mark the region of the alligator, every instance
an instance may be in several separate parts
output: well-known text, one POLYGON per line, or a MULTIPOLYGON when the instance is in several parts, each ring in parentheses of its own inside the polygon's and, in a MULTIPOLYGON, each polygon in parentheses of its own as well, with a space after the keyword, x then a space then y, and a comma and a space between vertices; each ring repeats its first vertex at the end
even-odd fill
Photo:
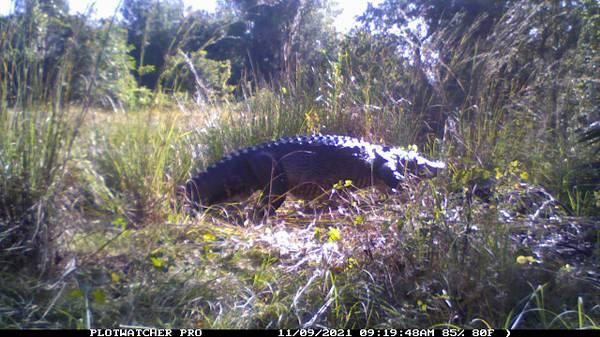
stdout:
POLYGON ((396 192, 404 181, 410 177, 414 179, 431 178, 446 166, 443 162, 428 160, 413 150, 408 151, 401 148, 373 144, 353 137, 333 135, 290 136, 237 151, 226 156, 186 182, 185 187, 185 196, 188 209, 195 211, 203 210, 212 205, 246 199, 256 191, 263 190, 254 214, 256 220, 275 213, 276 209, 280 207, 288 194, 300 199, 313 200, 340 181, 350 181, 355 188, 374 186, 396 192))

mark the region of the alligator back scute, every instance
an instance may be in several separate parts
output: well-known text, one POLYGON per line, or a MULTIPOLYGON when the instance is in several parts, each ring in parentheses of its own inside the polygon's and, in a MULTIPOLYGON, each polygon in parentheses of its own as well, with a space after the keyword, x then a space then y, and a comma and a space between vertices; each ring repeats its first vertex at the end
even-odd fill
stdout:
POLYGON ((303 199, 313 199, 341 180, 351 180, 354 186, 361 188, 369 186, 383 186, 395 191, 407 177, 430 178, 446 166, 441 162, 428 160, 414 151, 407 151, 394 147, 383 146, 346 136, 324 135, 287 137, 240 150, 225 157, 188 181, 185 186, 187 199, 193 208, 200 209, 213 204, 244 199, 256 191, 263 190, 258 209, 257 215, 272 214, 283 202, 287 194, 303 199))

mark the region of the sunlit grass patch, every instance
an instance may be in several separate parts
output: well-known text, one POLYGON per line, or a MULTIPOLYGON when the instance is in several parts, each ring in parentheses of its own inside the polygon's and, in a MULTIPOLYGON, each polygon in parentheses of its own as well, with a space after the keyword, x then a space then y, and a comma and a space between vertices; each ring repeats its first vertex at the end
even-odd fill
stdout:
POLYGON ((181 129, 178 124, 179 114, 175 112, 161 113, 133 113, 126 116, 116 116, 107 128, 94 128, 99 124, 91 123, 89 134, 89 159, 93 164, 95 170, 102 178, 104 183, 119 201, 121 214, 127 217, 131 224, 143 223, 145 218, 160 218, 159 212, 166 212, 170 207, 178 186, 187 176, 191 166, 192 155, 184 145, 184 139, 188 131, 181 129))

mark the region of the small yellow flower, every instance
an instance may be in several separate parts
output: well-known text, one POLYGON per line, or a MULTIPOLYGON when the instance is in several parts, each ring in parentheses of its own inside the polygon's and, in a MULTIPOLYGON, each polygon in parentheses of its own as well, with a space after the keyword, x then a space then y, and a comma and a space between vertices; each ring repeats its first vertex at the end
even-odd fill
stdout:
POLYGON ((202 237, 203 241, 209 242, 216 241, 216 237, 212 234, 210 233, 206 233, 205 235, 204 233, 202 237))
POLYGON ((331 227, 328 231, 327 236, 328 234, 328 239, 330 242, 337 241, 341 239, 341 233, 340 229, 333 227, 331 227))
POLYGON ((528 263, 530 264, 537 261, 535 259, 533 256, 523 256, 521 255, 516 258, 516 262, 519 264, 524 264, 528 263))
POLYGON ((523 180, 528 180, 529 176, 529 174, 528 173, 524 171, 524 173, 523 171, 520 175, 520 178, 523 180))
POLYGON ((111 272, 111 278, 114 283, 118 283, 120 280, 120 276, 115 272, 111 272))
POLYGON ((496 167, 495 170, 495 178, 498 179, 502 178, 503 175, 500 169, 501 168, 496 167))
POLYGON ((161 268, 163 265, 163 261, 158 257, 151 256, 150 258, 152 263, 155 268, 161 268))
POLYGON ((352 185, 352 180, 345 180, 343 181, 341 180, 339 181, 333 185, 333 188, 336 189, 341 189, 345 187, 348 187, 352 185))

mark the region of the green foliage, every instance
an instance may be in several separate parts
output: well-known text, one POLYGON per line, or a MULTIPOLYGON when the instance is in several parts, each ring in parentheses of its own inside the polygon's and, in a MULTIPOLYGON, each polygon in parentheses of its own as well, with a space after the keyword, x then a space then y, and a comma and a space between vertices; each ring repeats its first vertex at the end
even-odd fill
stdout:
POLYGON ((152 89, 156 88, 157 82, 165 62, 165 57, 173 52, 178 37, 177 33, 184 19, 184 9, 182 0, 166 0, 156 1, 134 0, 125 0, 120 10, 124 20, 124 24, 127 30, 127 44, 134 47, 131 51, 131 56, 136 60, 136 76, 139 85, 152 89))
POLYGON ((328 17, 333 11, 328 1, 313 0, 305 1, 286 0, 273 2, 265 1, 233 1, 225 2, 219 13, 222 17, 226 18, 227 28, 225 35, 206 46, 209 58, 221 60, 226 59, 230 60, 233 72, 230 83, 243 85, 245 81, 251 79, 259 85, 265 82, 276 83, 283 79, 293 82, 295 74, 320 65, 326 61, 322 52, 334 49, 335 35, 332 27, 333 21, 328 17))
POLYGON ((130 72, 132 65, 125 39, 126 30, 117 28, 109 19, 98 25, 84 16, 67 15, 67 11, 55 11, 56 6, 49 6, 49 2, 23 2, 23 7, 14 14, 0 20, 0 24, 6 33, 3 39, 4 46, 2 56, 5 71, 0 74, 6 87, 2 90, 3 104, 19 105, 45 102, 53 99, 65 104, 75 101, 81 103, 92 97, 89 103, 115 109, 132 105, 130 94, 136 90, 136 84, 130 72), (87 92, 94 78, 93 92, 87 92), (57 94, 61 97, 59 101, 57 94))
MULTIPOLYGON (((95 30, 97 38, 91 38, 88 45, 84 44, 85 51, 90 51, 96 53, 102 51, 103 55, 96 71, 98 78, 93 94, 99 101, 95 103, 104 107, 110 107, 114 110, 130 110, 136 107, 147 105, 138 93, 142 88, 138 89, 135 79, 131 72, 135 67, 135 61, 128 54, 132 48, 127 46, 126 41, 126 31, 121 28, 113 26, 107 21, 99 30, 95 30), (107 44, 105 46, 99 45, 101 43, 107 44)), ((83 79, 89 78, 93 74, 80 74, 78 78, 83 79)), ((88 69, 91 67, 81 64, 80 69, 88 69)), ((75 84, 80 84, 79 88, 85 88, 84 83, 75 82, 75 84)))
POLYGON ((227 84, 231 75, 231 69, 229 61, 217 61, 206 58, 206 51, 200 50, 193 52, 188 56, 181 49, 177 55, 168 57, 161 78, 163 82, 162 87, 172 88, 176 92, 183 91, 188 93, 197 95, 196 99, 206 101, 214 104, 222 100, 228 99, 231 95, 233 91, 233 86, 227 84))

